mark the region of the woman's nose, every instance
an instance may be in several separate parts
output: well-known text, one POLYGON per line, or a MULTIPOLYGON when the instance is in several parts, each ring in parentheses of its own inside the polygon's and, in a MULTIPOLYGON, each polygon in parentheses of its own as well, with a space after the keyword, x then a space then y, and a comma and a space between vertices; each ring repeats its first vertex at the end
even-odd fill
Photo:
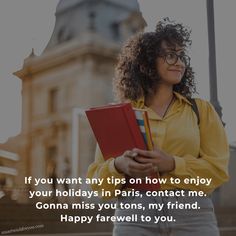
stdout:
POLYGON ((184 60, 180 58, 182 57, 178 57, 177 61, 176 61, 175 65, 178 65, 184 67, 186 66, 184 61, 182 61, 184 60))

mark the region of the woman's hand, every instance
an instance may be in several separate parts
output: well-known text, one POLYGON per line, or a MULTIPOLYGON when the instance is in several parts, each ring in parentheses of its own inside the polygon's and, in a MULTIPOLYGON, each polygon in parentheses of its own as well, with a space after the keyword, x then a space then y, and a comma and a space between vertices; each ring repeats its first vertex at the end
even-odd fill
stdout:
POLYGON ((155 147, 156 148, 152 151, 143 150, 135 148, 134 150, 133 148, 133 152, 137 153, 138 155, 134 158, 137 162, 145 164, 151 164, 154 166, 156 166, 159 172, 169 172, 174 170, 175 168, 175 164, 174 157, 155 147))
POLYGON ((139 178, 145 178, 146 176, 150 176, 156 171, 155 167, 151 162, 147 163, 140 163, 135 160, 137 157, 138 159, 138 153, 134 151, 125 151, 123 155, 116 158, 115 159, 115 166, 118 171, 132 177, 139 178))

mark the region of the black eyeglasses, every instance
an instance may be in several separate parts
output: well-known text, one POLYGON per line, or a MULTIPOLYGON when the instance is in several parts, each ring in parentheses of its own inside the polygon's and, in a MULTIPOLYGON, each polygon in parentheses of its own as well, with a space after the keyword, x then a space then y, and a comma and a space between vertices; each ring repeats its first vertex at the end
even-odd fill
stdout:
POLYGON ((190 64, 190 57, 184 54, 180 54, 179 56, 176 52, 166 52, 158 54, 159 57, 163 57, 164 59, 167 63, 167 64, 172 65, 176 64, 176 63, 180 57, 180 60, 186 65, 184 66, 189 66, 190 64))

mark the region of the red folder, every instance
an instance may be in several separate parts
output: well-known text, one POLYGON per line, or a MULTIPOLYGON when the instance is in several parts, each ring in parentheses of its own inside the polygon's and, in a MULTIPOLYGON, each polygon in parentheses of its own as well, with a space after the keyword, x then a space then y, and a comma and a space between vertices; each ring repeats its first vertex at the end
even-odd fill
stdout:
MULTIPOLYGON (((147 149, 145 142, 141 133, 132 107, 130 103, 123 103, 121 104, 109 105, 107 106, 92 108, 86 111, 86 114, 99 146, 103 155, 105 160, 117 157, 123 154, 127 150, 131 150, 134 148, 147 149)), ((161 186, 158 184, 147 184, 143 183, 141 184, 127 184, 127 187, 132 188, 139 190, 156 190, 161 186)), ((157 175, 154 176, 157 177, 157 175)))

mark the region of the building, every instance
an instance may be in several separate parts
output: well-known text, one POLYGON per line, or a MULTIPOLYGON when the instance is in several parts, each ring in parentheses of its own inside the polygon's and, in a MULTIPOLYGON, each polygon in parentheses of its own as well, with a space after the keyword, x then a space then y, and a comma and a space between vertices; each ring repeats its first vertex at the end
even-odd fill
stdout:
MULTIPOLYGON (((6 151, 0 150, 0 199, 10 190, 14 187, 15 182, 15 178, 18 174, 17 168, 16 167, 19 160, 19 156, 17 154, 6 151)), ((17 192, 14 192, 12 197, 15 198, 17 197, 17 192)))
MULTIPOLYGON (((143 30, 146 24, 139 10, 139 6, 136 0, 69 0, 61 0, 57 6, 55 27, 51 37, 44 51, 40 56, 36 56, 33 51, 24 61, 22 69, 14 73, 22 82, 22 130, 20 135, 11 139, 0 147, 3 149, 16 152, 20 157, 18 168, 19 172, 16 182, 16 187, 21 188, 25 186, 24 181, 24 176, 43 177, 57 176, 64 177, 69 175, 76 176, 85 176, 88 166, 94 158, 95 142, 87 121, 83 114, 85 108, 109 103, 113 101, 112 88, 112 81, 117 55, 123 42, 132 35, 143 30)), ((27 196, 21 196, 20 202, 27 202, 27 196)), ((39 190, 43 187, 28 186, 39 190)))

